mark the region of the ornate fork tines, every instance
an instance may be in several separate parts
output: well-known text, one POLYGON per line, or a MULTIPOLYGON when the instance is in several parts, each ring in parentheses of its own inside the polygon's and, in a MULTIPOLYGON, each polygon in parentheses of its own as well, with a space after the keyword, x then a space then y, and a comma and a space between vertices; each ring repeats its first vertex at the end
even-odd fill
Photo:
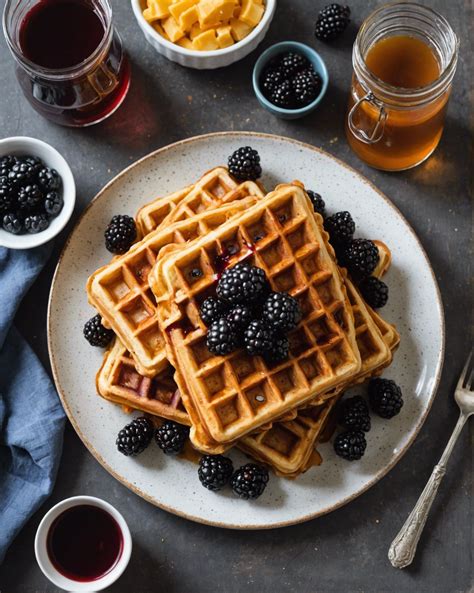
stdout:
POLYGON ((465 389, 470 390, 471 388, 472 377, 473 373, 473 369, 471 367, 471 372, 467 381, 465 380, 466 378, 467 372, 471 365, 472 357, 472 350, 468 357, 464 367, 459 378, 456 388, 456 390, 461 389, 465 389))

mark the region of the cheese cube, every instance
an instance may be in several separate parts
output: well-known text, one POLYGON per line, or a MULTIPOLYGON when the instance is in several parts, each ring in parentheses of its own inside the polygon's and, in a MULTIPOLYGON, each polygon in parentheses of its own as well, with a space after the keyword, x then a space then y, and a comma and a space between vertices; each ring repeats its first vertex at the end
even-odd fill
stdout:
POLYGON ((213 26, 209 25, 202 27, 198 24, 200 23, 196 23, 194 24, 193 24, 189 33, 189 37, 190 37, 192 41, 193 39, 202 33, 206 31, 214 28, 213 26))
POLYGON ((193 6, 181 14, 179 21, 180 28, 186 32, 190 31, 192 26, 198 21, 198 14, 196 6, 193 6))
POLYGON ((175 19, 171 16, 166 19, 162 21, 162 26, 164 30, 169 37, 170 41, 175 42, 177 41, 185 35, 185 33, 179 26, 175 19))
POLYGON ((198 3, 198 0, 181 0, 173 4, 169 7, 169 11, 176 21, 179 22, 180 16, 186 11, 190 8, 198 3))
POLYGON ((251 31, 252 27, 240 20, 232 18, 230 21, 231 31, 233 37, 235 41, 239 41, 246 37, 251 31))
POLYGON ((196 36, 192 42, 194 50, 207 51, 215 50, 219 48, 219 46, 217 42, 215 29, 211 29, 196 36))
POLYGON ((265 10, 263 6, 258 4, 253 0, 243 0, 242 5, 242 9, 239 16, 239 20, 240 20, 252 27, 255 27, 260 21, 262 17, 265 10))
POLYGON ((168 36, 162 27, 161 24, 156 22, 157 23, 153 23, 153 28, 162 36, 166 39, 169 40, 169 38, 168 36))
POLYGON ((201 0, 198 5, 199 21, 201 26, 208 25, 218 25, 223 22, 229 20, 232 16, 235 5, 233 0, 201 0))
POLYGON ((152 22, 159 19, 166 18, 169 14, 169 6, 172 0, 148 0, 147 7, 143 12, 143 15, 146 20, 151 23, 152 22))
POLYGON ((216 29, 217 37, 217 42, 220 48, 228 47, 234 44, 234 40, 231 34, 231 26, 223 26, 216 29))
POLYGON ((194 49, 192 41, 188 38, 186 37, 182 37, 176 44, 184 48, 192 50, 194 49))

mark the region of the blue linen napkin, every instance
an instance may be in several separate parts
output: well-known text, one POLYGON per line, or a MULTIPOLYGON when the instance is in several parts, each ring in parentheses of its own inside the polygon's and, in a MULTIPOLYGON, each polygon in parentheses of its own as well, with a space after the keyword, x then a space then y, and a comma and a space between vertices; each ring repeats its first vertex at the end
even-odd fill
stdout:
POLYGON ((0 563, 13 540, 25 523, 50 494, 53 487, 61 454, 65 417, 55 389, 37 357, 13 325, 14 316, 21 301, 48 259, 53 245, 49 244, 30 250, 10 250, 0 246, 0 563))

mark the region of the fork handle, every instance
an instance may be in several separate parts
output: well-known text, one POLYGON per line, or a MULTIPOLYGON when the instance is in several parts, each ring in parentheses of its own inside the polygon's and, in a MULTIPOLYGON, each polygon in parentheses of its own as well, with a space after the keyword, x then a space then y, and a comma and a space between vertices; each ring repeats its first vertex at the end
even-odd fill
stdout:
POLYGON ((435 498, 440 484, 446 472, 446 465, 456 442, 467 419, 467 415, 461 414, 441 458, 439 462, 434 468, 432 473, 412 512, 411 512, 403 526, 393 541, 388 552, 388 557, 392 565, 397 568, 404 568, 412 563, 415 554, 416 548, 428 516, 430 509, 435 498))

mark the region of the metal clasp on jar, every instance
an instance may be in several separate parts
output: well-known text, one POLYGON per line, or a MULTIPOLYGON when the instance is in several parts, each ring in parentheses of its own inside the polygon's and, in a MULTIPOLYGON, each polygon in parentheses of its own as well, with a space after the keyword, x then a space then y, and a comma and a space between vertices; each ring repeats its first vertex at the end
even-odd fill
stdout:
POLYGON ((384 104, 375 97, 371 91, 357 101, 351 109, 348 115, 348 122, 349 128, 356 138, 367 144, 372 144, 377 142, 382 138, 387 117, 387 113, 384 107, 384 104), (357 126, 354 121, 354 115, 364 102, 367 102, 378 110, 378 117, 375 125, 371 131, 366 131, 358 127, 357 126))

